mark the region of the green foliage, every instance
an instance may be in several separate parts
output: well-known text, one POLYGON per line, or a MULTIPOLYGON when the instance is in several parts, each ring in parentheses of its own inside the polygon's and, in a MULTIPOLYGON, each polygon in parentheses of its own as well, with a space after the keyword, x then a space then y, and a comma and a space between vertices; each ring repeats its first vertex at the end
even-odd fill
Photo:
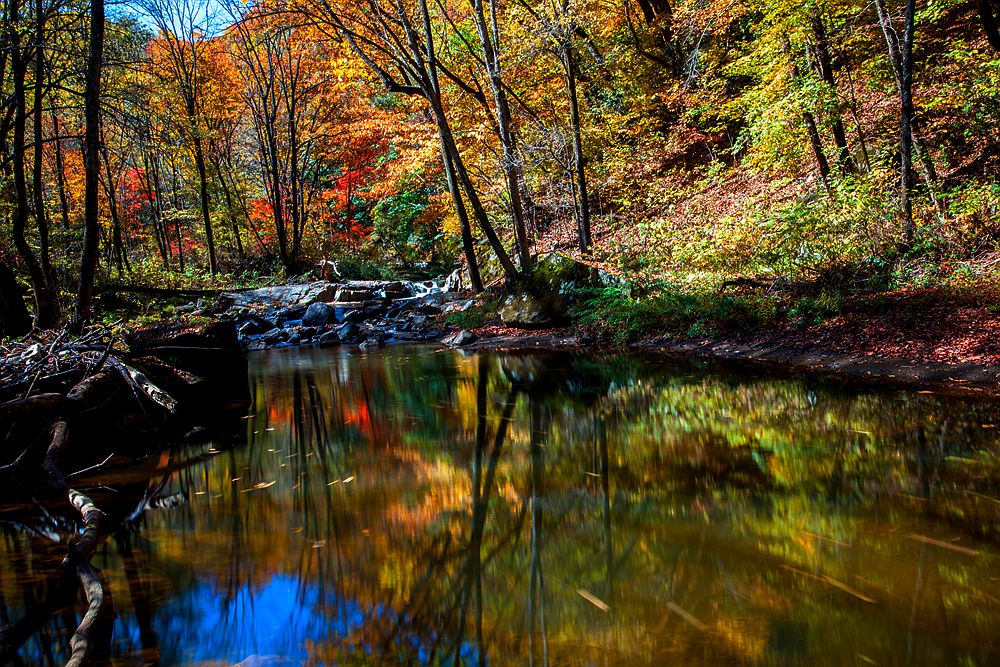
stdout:
POLYGON ((382 260, 365 253, 357 252, 347 252, 334 258, 338 269, 342 278, 352 280, 378 280, 391 279, 395 277, 394 271, 382 260))
POLYGON ((620 342, 630 341, 650 336, 661 336, 681 338, 706 336, 724 332, 749 332, 774 319, 777 313, 775 300, 766 297, 725 295, 709 291, 687 292, 665 282, 646 289, 641 289, 630 285, 580 289, 575 291, 576 303, 570 310, 577 323, 620 342))
POLYGON ((425 188, 406 190, 385 198, 374 207, 371 213, 373 228, 371 244, 391 251, 400 263, 413 263, 433 254, 434 246, 440 235, 436 221, 428 221, 424 219, 429 205, 429 191, 425 188))

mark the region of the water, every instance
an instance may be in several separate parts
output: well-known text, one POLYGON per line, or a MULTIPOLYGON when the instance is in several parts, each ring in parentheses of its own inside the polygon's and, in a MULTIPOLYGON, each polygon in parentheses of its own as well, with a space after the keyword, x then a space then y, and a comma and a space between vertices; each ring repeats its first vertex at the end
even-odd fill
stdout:
MULTIPOLYGON (((116 664, 211 665, 313 664, 556 665, 1000 665, 1000 428, 996 404, 913 393, 851 390, 814 381, 767 378, 622 356, 470 355, 435 348, 393 347, 371 353, 286 349, 251 357, 254 406, 234 442, 178 450, 142 464, 143 475, 119 473, 118 482, 155 488, 160 501, 94 558, 113 591, 117 613, 113 647, 116 664)), ((2 546, 0 624, 18 619, 38 598, 66 546, 8 528, 2 546)), ((66 610, 50 620, 18 656, 28 664, 60 664, 79 611, 66 610)))

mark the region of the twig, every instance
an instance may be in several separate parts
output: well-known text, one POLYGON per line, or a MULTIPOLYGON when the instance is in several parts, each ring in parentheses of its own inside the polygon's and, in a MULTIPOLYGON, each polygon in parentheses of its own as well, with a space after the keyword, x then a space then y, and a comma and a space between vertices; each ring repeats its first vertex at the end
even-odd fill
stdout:
POLYGON ((78 471, 66 475, 67 478, 82 474, 102 467, 116 454, 113 451, 105 460, 100 463, 78 471))

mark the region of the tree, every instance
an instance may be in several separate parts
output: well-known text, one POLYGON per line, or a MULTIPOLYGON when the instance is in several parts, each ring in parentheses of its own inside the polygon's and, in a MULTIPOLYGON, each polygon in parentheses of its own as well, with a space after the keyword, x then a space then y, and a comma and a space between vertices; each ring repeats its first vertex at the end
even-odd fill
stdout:
POLYGON ((218 269, 211 217, 211 207, 205 151, 205 133, 202 120, 202 83, 200 79, 201 60, 211 43, 209 29, 214 19, 212 14, 213 4, 210 0, 140 0, 139 4, 149 20, 157 27, 159 35, 151 51, 151 61, 165 83, 172 86, 181 101, 186 120, 184 128, 192 149, 198 175, 201 207, 210 271, 214 275, 218 269))
MULTIPOLYGON (((371 0, 361 7, 349 2, 337 6, 326 0, 301 0, 301 4, 295 5, 299 12, 321 31, 336 39, 343 39, 381 82, 389 93, 413 95, 426 99, 432 116, 438 129, 444 168, 459 185, 478 225, 485 235, 507 278, 516 281, 520 273, 511 260, 487 213, 461 153, 446 108, 439 72, 467 92, 482 98, 482 94, 442 67, 435 44, 431 15, 426 0, 419 0, 414 4, 384 0, 371 0)), ((469 244, 465 244, 466 257, 470 265, 477 260, 469 244)), ((465 205, 452 189, 452 194, 456 210, 465 205)))
POLYGON ((89 49, 84 95, 85 113, 85 131, 84 158, 86 178, 85 187, 85 215, 84 246, 81 260, 80 279, 73 328, 79 332, 92 315, 94 283, 98 261, 99 245, 99 203, 101 116, 101 77, 104 57, 105 13, 104 0, 91 0, 89 49))

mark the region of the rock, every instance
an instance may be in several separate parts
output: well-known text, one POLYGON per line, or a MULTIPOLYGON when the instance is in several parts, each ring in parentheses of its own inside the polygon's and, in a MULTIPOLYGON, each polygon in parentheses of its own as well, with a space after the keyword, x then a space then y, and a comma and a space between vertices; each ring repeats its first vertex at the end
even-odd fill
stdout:
POLYGON ((477 336, 469 330, 462 330, 445 337, 441 341, 442 343, 451 347, 462 347, 477 341, 477 336))
POLYGON ((273 345, 286 340, 288 333, 284 330, 276 327, 270 330, 263 335, 262 340, 269 345, 273 345))
POLYGON ((442 311, 442 307, 436 304, 428 302, 420 304, 414 309, 417 312, 424 315, 439 315, 442 311))
POLYGON ((341 339, 336 331, 328 331, 316 337, 315 342, 322 347, 326 347, 339 345, 341 343, 341 339))
POLYGON ((373 289, 365 287, 357 287, 345 286, 338 289, 335 298, 335 302, 349 302, 366 301, 375 299, 376 295, 373 289))
POLYGON ((347 322, 340 327, 336 332, 341 342, 348 343, 352 342, 358 338, 360 331, 358 325, 352 322, 347 322))
POLYGON ((413 296, 410 290, 403 282, 388 282, 379 291, 381 297, 392 300, 407 298, 413 296))
POLYGON ((299 332, 294 333, 288 338, 287 343, 290 345, 299 345, 302 341, 302 337, 299 332))
POLYGON ((380 330, 369 335, 361 344, 361 350, 367 350, 376 347, 381 347, 385 345, 385 337, 380 330))
POLYGON ((303 325, 312 327, 325 325, 335 318, 335 309, 324 302, 318 302, 310 305, 303 316, 302 321, 303 325))
POLYGON ((264 288, 244 292, 224 293, 223 297, 230 299, 236 307, 252 307, 273 306, 279 308, 287 308, 299 306, 307 306, 319 301, 333 301, 339 287, 335 284, 322 281, 312 283, 264 288))
POLYGON ((262 339, 258 339, 249 342, 245 348, 249 351, 264 351, 267 347, 267 343, 262 339))
POLYGON ((471 287, 471 280, 467 270, 457 269, 449 275, 445 282, 444 291, 459 291, 467 287, 471 287))
POLYGON ((360 309, 338 309, 336 320, 343 323, 355 323, 363 321, 365 318, 365 312, 360 309))
POLYGON ((542 295, 524 293, 508 296, 504 301, 499 312, 500 318, 503 323, 509 326, 532 329, 554 326, 564 320, 566 315, 565 303, 560 295, 551 293, 542 295))
POLYGON ((464 300, 461 300, 450 302, 441 307, 440 312, 446 315, 466 311, 473 307, 475 301, 472 299, 468 299, 464 300))
POLYGON ((295 306, 295 307, 280 309, 275 314, 275 318, 279 321, 297 321, 302 319, 308 309, 306 306, 295 306))
POLYGON ((264 333, 275 327, 275 324, 257 316, 251 316, 249 319, 239 326, 237 332, 240 337, 252 336, 264 333))

